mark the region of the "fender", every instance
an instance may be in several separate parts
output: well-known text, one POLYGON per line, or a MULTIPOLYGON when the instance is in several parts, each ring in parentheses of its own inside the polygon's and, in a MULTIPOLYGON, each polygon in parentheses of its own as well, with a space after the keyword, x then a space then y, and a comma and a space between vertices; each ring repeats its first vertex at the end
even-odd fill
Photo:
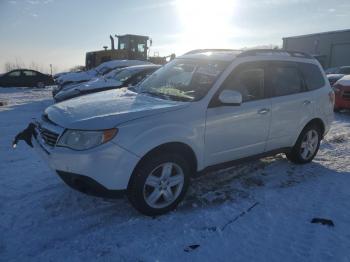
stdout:
POLYGON ((166 143, 177 142, 188 145, 193 151, 197 160, 197 169, 200 170, 203 168, 203 162, 204 152, 203 148, 204 144, 204 140, 205 110, 190 110, 186 109, 186 115, 182 114, 181 110, 160 114, 128 122, 118 127, 119 131, 113 142, 119 146, 133 153, 139 157, 142 157, 155 148, 166 143))

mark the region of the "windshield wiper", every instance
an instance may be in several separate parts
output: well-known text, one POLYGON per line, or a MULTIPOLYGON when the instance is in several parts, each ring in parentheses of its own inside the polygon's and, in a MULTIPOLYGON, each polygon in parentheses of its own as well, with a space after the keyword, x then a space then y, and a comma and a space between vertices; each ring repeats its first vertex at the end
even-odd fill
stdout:
MULTIPOLYGON (((139 93, 143 94, 147 94, 154 97, 159 97, 164 98, 164 96, 160 93, 147 91, 143 91, 139 93)), ((169 100, 168 98, 167 100, 169 100)))
POLYGON ((187 102, 192 100, 192 99, 185 97, 172 95, 159 92, 157 92, 143 91, 139 93, 143 93, 148 94, 155 97, 157 97, 162 98, 168 100, 182 101, 187 102))

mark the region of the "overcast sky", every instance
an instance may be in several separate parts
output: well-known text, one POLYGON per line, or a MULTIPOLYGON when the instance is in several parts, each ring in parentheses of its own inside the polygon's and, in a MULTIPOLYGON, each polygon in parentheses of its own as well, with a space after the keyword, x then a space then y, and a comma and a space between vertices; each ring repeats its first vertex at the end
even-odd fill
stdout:
POLYGON ((51 64, 59 71, 64 70, 76 65, 83 65, 85 61, 85 52, 101 49, 105 45, 110 45, 109 34, 137 34, 150 36, 153 40, 151 54, 158 52, 162 55, 167 55, 174 52, 178 55, 195 48, 237 48, 267 45, 282 45, 282 37, 310 33, 344 29, 350 29, 350 0, 212 0, 177 0, 171 1, 139 0, 0 0, 0 72, 5 62, 13 62, 17 60, 28 65, 34 62, 46 69, 51 64))

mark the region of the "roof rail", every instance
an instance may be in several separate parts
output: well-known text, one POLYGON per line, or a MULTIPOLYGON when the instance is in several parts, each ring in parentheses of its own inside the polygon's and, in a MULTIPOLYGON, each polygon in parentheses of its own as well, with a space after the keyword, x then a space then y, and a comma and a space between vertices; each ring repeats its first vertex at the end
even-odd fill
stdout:
POLYGON ((268 55, 275 54, 286 55, 294 57, 299 57, 303 58, 314 59, 314 57, 306 53, 297 51, 293 51, 281 49, 251 49, 253 50, 249 50, 245 51, 238 55, 238 57, 252 56, 261 55, 268 55))
POLYGON ((199 53, 212 52, 217 52, 224 51, 222 52, 229 51, 242 52, 242 50, 234 49, 196 49, 185 53, 184 55, 195 54, 199 53))

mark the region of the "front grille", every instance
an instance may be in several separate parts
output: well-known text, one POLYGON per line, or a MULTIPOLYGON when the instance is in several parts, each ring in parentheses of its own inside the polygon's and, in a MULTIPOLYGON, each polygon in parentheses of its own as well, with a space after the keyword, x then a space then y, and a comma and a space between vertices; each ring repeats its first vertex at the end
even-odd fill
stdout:
POLYGON ((47 145, 54 147, 56 145, 59 135, 59 134, 53 132, 47 129, 39 127, 39 129, 41 136, 47 145))
POLYGON ((343 99, 348 100, 350 100, 350 91, 344 91, 343 94, 343 99))

